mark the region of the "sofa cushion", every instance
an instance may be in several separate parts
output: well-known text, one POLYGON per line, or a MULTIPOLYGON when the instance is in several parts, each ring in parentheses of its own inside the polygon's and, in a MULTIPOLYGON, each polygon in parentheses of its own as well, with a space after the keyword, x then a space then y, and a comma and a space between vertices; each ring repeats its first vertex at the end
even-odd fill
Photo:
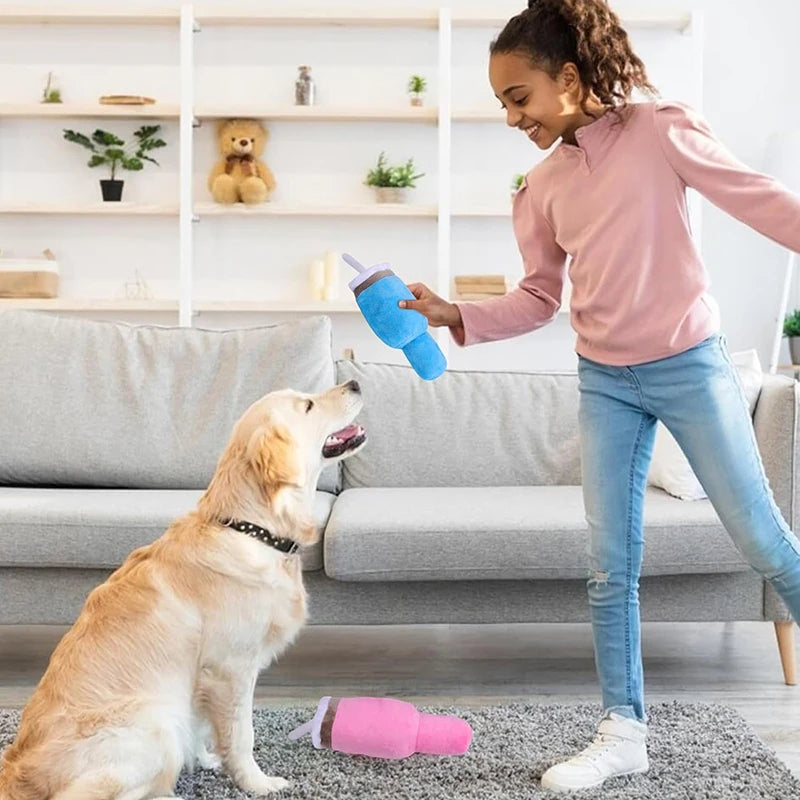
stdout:
MULTIPOLYGON (((173 520, 194 509, 202 490, 143 490, 0 487, 0 567, 57 567, 93 569, 118 567, 130 552, 159 538, 173 520)), ((320 530, 324 530, 335 498, 334 494, 318 491, 315 496, 314 515, 320 530)), ((322 542, 303 553, 303 570, 317 570, 322 568, 322 542)))
POLYGON ((579 396, 576 373, 446 372, 433 382, 422 381, 410 367, 343 360, 337 361, 337 382, 355 379, 361 384, 365 406, 358 419, 368 429, 369 443, 357 454, 343 462, 343 488, 372 487, 579 485, 581 481, 577 413, 579 396))
MULTIPOLYGON (((325 573, 334 578, 347 581, 405 581, 483 579, 586 579, 589 562, 587 553, 588 535, 580 486, 546 486, 542 487, 428 488, 366 488, 345 490, 336 500, 325 534, 325 573)), ((686 503, 651 487, 645 499, 645 554, 642 575, 731 572, 750 569, 738 553, 708 500, 686 503)))
MULTIPOLYGON (((266 327, 220 331, 173 327, 137 326, 64 317, 40 312, 9 311, 0 313, 0 485, 62 485, 143 489, 205 489, 236 421, 251 403, 270 390, 288 387, 304 391, 318 391, 332 386, 335 378, 329 317, 321 317, 266 327)), ((321 476, 319 489, 337 489, 338 465, 321 476)))

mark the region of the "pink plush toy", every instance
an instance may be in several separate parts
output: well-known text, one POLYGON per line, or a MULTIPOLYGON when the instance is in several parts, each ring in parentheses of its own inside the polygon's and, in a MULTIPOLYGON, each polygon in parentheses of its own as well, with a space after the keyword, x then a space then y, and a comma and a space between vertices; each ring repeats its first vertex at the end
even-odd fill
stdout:
POLYGON ((319 703, 314 717, 290 733, 288 738, 295 740, 310 732, 316 749, 328 748, 347 753, 392 759, 401 759, 416 753, 443 755, 462 755, 468 750, 472 737, 472 729, 464 720, 451 716, 439 716, 420 712, 410 703, 396 699, 363 697, 347 698, 323 697, 319 703))

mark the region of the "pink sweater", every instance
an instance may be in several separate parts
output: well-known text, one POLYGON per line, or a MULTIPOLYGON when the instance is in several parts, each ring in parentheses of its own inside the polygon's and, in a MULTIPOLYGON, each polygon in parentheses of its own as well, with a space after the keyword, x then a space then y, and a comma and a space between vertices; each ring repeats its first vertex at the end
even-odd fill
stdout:
POLYGON ((687 350, 720 328, 716 302, 707 293, 710 282, 690 232, 684 188, 690 185, 723 210, 787 248, 800 252, 800 199, 770 177, 757 173, 738 161, 715 138, 706 121, 684 104, 663 101, 631 104, 622 126, 610 112, 576 131, 577 146, 562 143, 529 172, 513 203, 513 225, 526 273, 517 287, 506 295, 481 301, 458 301, 464 328, 451 330, 457 343, 463 345, 512 337, 537 329, 553 320, 560 307, 567 255, 571 256, 569 275, 572 284, 571 323, 577 334, 576 353, 608 365, 632 365, 666 357, 687 350))

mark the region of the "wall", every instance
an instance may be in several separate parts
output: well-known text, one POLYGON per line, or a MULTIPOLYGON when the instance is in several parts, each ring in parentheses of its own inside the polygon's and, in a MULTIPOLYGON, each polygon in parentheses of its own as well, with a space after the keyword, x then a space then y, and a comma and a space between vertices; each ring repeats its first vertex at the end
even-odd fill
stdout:
MULTIPOLYGON (((664 96, 693 101, 702 88, 704 112, 717 134, 739 158, 756 168, 763 167, 767 137, 779 126, 800 127, 800 108, 790 101, 800 60, 792 33, 800 28, 800 5, 792 0, 766 0, 759 5, 737 0, 695 0, 693 6, 668 0, 614 6, 640 14, 704 10, 706 59, 702 87, 690 68, 690 41, 676 33, 632 32, 634 44, 664 96)), ((429 101, 436 99, 436 32, 421 30, 207 28, 197 36, 197 105, 239 101, 290 104, 297 64, 311 63, 321 102, 390 105, 404 104, 407 75, 420 71, 430 78, 429 101)), ((197 294, 202 298, 304 297, 308 262, 326 249, 350 250, 365 262, 389 260, 406 280, 434 281, 437 225, 433 219, 256 218, 208 218, 195 227, 197 294)), ((177 30, 168 28, 58 26, 9 26, 0 30, 0 102, 36 100, 48 69, 56 71, 67 101, 93 101, 99 94, 117 92, 150 94, 165 102, 178 102, 177 30)), ((50 246, 62 261, 64 295, 119 296, 137 268, 160 297, 177 296, 177 219, 169 218, 0 217, 0 248, 26 256, 50 246)), ((382 148, 396 161, 412 156, 426 174, 414 196, 418 203, 436 202, 436 126, 422 124, 273 122, 266 156, 279 178, 277 201, 371 201, 361 179, 382 148)), ((704 202, 701 246, 732 349, 756 346, 765 364, 769 358, 786 251, 704 202)), ((0 203, 28 199, 96 200, 98 174, 85 168, 83 152, 60 138, 63 126, 91 130, 96 120, 0 120, 0 203)), ((541 156, 521 135, 498 124, 453 123, 453 203, 505 204, 510 176, 529 168, 541 156)), ((450 365, 457 368, 568 369, 574 367, 573 336, 567 314, 535 334, 449 353, 450 365)), ((522 270, 508 219, 454 219, 452 227, 453 272, 504 271, 517 278, 522 270)), ((496 107, 486 77, 486 52, 493 30, 461 29, 454 32, 454 107, 496 107)), ((126 177, 126 200, 177 202, 177 123, 163 127, 170 146, 159 154, 163 166, 126 177)), ((359 316, 334 315, 336 348, 353 347, 361 358, 397 361, 399 355, 377 343, 359 316)), ((195 134, 195 198, 206 201, 205 175, 215 156, 213 124, 205 123, 195 134)), ((286 315, 202 314, 194 322, 203 327, 258 324, 285 319, 286 315)), ((145 318, 122 314, 117 318, 172 324, 175 315, 151 314, 145 318)), ((103 120, 102 126, 129 133, 135 122, 103 120)), ((469 0, 451 0, 452 8, 482 8, 469 0)), ((406 6, 396 0, 372 0, 369 6, 406 6)))

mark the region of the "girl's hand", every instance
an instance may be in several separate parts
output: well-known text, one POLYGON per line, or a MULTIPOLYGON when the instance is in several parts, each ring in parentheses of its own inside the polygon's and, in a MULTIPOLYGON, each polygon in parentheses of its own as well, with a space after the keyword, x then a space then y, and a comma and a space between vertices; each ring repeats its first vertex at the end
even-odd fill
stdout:
POLYGON ((399 301, 398 305, 402 308, 417 310, 426 317, 430 326, 435 327, 447 326, 453 328, 461 327, 462 321, 460 311, 456 305, 445 300, 434 293, 423 283, 412 283, 407 286, 416 299, 399 301))

